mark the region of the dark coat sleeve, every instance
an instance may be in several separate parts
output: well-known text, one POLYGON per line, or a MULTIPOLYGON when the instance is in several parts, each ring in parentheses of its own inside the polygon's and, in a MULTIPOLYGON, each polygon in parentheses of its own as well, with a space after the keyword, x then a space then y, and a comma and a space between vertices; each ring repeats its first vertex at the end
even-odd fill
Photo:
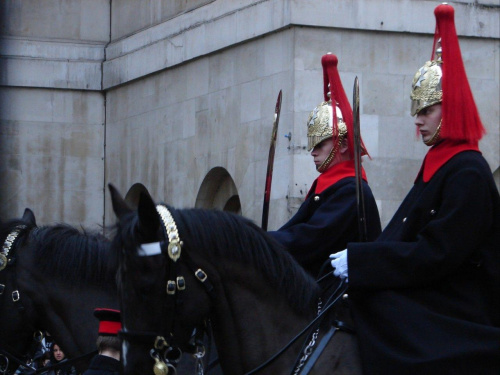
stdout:
MULTIPOLYGON (((320 194, 309 196, 292 219, 277 231, 267 232, 286 248, 307 271, 316 277, 323 264, 327 261, 330 254, 345 249, 348 242, 358 239, 357 207, 355 182, 354 178, 345 178, 328 188, 320 194)), ((381 232, 378 210, 373 196, 368 184, 364 183, 363 190, 366 204, 368 234, 371 240, 375 239, 381 232)))
POLYGON ((423 192, 417 185, 405 200, 400 209, 376 243, 357 243, 349 244, 348 257, 350 287, 372 289, 414 287, 428 285, 449 277, 467 262, 479 259, 481 248, 488 236, 492 237, 495 215, 498 222, 498 212, 493 211, 494 203, 498 200, 491 188, 491 175, 475 167, 460 167, 439 178, 444 182, 423 192))

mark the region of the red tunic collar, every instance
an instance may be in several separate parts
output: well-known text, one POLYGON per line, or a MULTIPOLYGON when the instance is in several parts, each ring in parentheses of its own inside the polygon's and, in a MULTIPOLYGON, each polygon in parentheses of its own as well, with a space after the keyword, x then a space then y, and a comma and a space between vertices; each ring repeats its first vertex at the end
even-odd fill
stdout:
POLYGON ((425 157, 420 170, 417 176, 417 180, 421 173, 423 175, 423 182, 429 182, 435 173, 448 161, 454 156, 460 152, 472 150, 475 151, 480 152, 477 142, 468 143, 466 142, 456 142, 445 140, 430 148, 425 157))
MULTIPOLYGON (((355 169, 353 159, 348 161, 342 162, 334 165, 318 176, 318 177, 313 184, 311 190, 308 192, 307 197, 311 194, 319 194, 327 188, 344 178, 349 177, 355 177, 355 169)), ((362 167, 362 178, 367 181, 366 173, 362 167)))

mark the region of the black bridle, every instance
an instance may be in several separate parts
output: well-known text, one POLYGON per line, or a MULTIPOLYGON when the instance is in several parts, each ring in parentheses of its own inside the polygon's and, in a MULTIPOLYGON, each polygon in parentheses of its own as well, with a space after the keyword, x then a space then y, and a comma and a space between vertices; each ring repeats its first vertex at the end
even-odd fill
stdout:
MULTIPOLYGON (((158 205, 157 210, 161 219, 164 241, 159 243, 160 251, 154 254, 168 256, 166 295, 168 296, 165 300, 168 306, 171 306, 171 312, 166 321, 162 321, 165 328, 157 332, 129 331, 121 331, 119 335, 123 341, 131 342, 133 340, 137 343, 153 346, 149 353, 155 361, 154 370, 155 374, 167 374, 169 369, 173 369, 175 374, 175 367, 180 359, 180 354, 173 360, 168 358, 169 353, 175 352, 179 349, 167 342, 175 343, 174 329, 175 323, 175 312, 178 293, 182 293, 186 288, 184 277, 178 274, 177 262, 181 257, 182 244, 175 221, 170 212, 164 205, 158 205)), ((308 333, 304 347, 308 342, 312 332, 318 328, 323 320, 347 290, 347 284, 341 280, 337 287, 315 318, 308 324, 292 339, 265 362, 245 374, 250 375, 257 373, 272 363, 283 354, 304 335, 308 333)), ((195 264, 186 251, 182 255, 182 260, 193 273, 212 301, 215 299, 214 285, 209 281, 208 274, 195 264)), ((292 370, 297 369, 295 373, 303 373, 298 364, 304 365, 303 357, 301 352, 296 364, 292 370)), ((195 350, 203 345, 201 339, 195 339, 195 350)), ((202 335, 205 329, 199 327, 195 330, 202 335)), ((329 338, 321 346, 326 345, 333 334, 331 332, 329 338)), ((320 353, 316 357, 312 355, 310 360, 316 360, 320 353)), ((335 330, 341 329, 338 325, 335 330)), ((333 276, 330 271, 329 275, 333 276)))
MULTIPOLYGON (((155 255, 160 254, 168 259, 167 266, 166 298, 165 305, 169 311, 165 320, 161 321, 161 327, 158 332, 128 330, 125 325, 119 333, 119 337, 125 345, 132 341, 136 344, 151 348, 149 354, 155 362, 154 367, 155 374, 167 374, 171 370, 176 373, 175 369, 180 359, 182 352, 174 334, 176 310, 179 300, 179 296, 186 288, 185 277, 179 274, 177 266, 181 253, 183 244, 179 237, 176 223, 167 207, 158 204, 156 208, 160 217, 163 236, 163 241, 158 243, 159 251, 155 255)), ((203 337, 205 333, 209 336, 208 321, 204 321, 201 325, 194 328, 190 342, 186 347, 186 351, 194 355, 197 360, 197 366, 203 367, 201 361, 205 355, 205 348, 203 342, 203 337)), ((205 271, 195 265, 188 254, 184 254, 183 260, 210 297, 214 299, 214 288, 205 271)))
MULTIPOLYGON (((32 228, 28 228, 28 226, 24 224, 19 224, 12 229, 5 239, 0 254, 0 272, 12 267, 14 272, 12 292, 9 301, 13 302, 13 307, 17 310, 20 315, 25 315, 26 310, 21 300, 21 295, 17 286, 16 281, 17 281, 15 264, 17 259, 17 249, 16 244, 18 243, 19 239, 28 234, 28 236, 32 228)), ((12 348, 0 348, 0 355, 6 364, 0 371, 2 373, 6 373, 8 370, 10 360, 20 365, 26 366, 26 362, 20 359, 25 356, 17 354, 12 348)), ((31 323, 30 319, 23 319, 31 326, 34 338, 38 331, 31 323)), ((6 289, 6 284, 0 283, 0 297, 3 297, 6 289)))

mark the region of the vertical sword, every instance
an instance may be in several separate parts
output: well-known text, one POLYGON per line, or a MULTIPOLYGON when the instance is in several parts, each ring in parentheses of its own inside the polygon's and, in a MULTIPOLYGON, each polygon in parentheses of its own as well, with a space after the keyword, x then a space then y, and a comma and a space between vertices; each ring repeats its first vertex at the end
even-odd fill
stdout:
POLYGON ((282 95, 282 91, 280 90, 277 100, 275 108, 273 127, 271 136, 271 140, 268 159, 265 187, 263 208, 262 217, 262 223, 261 225, 262 229, 267 231, 269 208, 269 203, 270 199, 272 178, 275 152, 277 133, 281 108, 282 95))
POLYGON ((362 152, 360 129, 360 118, 359 109, 360 105, 359 88, 359 83, 357 75, 354 80, 353 95, 353 125, 354 147, 355 178, 356 182, 356 190, 357 208, 358 222, 359 242, 366 242, 367 238, 366 217, 363 191, 361 162, 362 152))

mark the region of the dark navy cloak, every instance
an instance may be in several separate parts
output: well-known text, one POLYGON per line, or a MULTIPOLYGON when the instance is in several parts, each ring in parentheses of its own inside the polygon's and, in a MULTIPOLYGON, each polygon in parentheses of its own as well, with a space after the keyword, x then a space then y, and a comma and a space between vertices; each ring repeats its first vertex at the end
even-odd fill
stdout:
POLYGON ((348 244, 349 290, 351 306, 359 340, 365 374, 468 374, 500 374, 500 198, 488 164, 479 152, 465 151, 455 155, 438 170, 428 182, 424 182, 421 173, 413 187, 380 237, 373 243, 352 243, 348 244))

